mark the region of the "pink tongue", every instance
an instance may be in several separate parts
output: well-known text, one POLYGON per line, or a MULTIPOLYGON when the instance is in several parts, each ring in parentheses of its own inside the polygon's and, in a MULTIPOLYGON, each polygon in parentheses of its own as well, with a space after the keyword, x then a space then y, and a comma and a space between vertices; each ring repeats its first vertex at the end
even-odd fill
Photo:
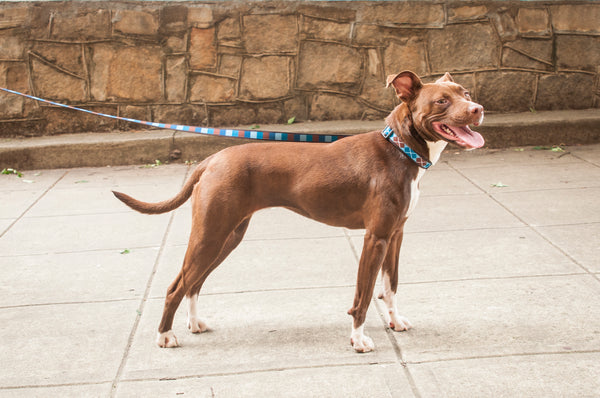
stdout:
POLYGON ((468 126, 457 128, 452 128, 453 132, 458 136, 458 140, 465 144, 465 146, 472 148, 479 148, 483 146, 485 142, 483 137, 477 132, 471 130, 468 126))

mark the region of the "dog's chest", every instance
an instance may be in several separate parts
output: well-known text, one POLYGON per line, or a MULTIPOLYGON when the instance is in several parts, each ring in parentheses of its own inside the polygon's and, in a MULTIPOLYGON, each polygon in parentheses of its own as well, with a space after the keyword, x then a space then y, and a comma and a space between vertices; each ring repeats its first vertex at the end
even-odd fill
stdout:
POLYGON ((419 182, 425 172, 425 169, 420 169, 415 179, 411 181, 410 190, 411 192, 409 206, 407 211, 406 218, 410 216, 416 206, 420 195, 419 182))
MULTIPOLYGON (((417 175, 414 180, 411 181, 411 195, 409 205, 406 216, 409 217, 416 206, 420 195, 419 183, 426 170, 422 168, 420 168, 417 175)), ((431 164, 436 164, 440 157, 442 152, 447 144, 445 141, 438 141, 436 142, 427 142, 429 153, 429 157, 431 164)))

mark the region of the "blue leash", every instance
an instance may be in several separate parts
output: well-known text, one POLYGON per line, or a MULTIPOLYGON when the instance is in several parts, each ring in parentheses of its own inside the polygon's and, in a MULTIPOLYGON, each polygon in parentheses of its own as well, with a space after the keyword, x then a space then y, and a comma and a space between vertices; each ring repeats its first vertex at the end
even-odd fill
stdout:
POLYGON ((44 99, 5 88, 0 87, 0 90, 56 106, 83 112, 103 117, 135 123, 158 128, 181 131, 206 135, 251 139, 256 140, 281 141, 331 143, 349 135, 330 135, 306 134, 282 132, 247 130, 224 129, 172 124, 158 123, 111 115, 76 107, 44 99))
MULTIPOLYGON (((349 135, 330 135, 308 134, 251 130, 222 129, 173 124, 158 123, 111 115, 93 111, 64 104, 44 99, 1 87, 0 90, 56 106, 83 112, 103 117, 135 123, 158 128, 202 134, 207 135, 258 140, 327 143, 334 142, 349 135)), ((406 155, 420 167, 426 169, 433 165, 428 160, 422 157, 402 141, 388 125, 382 132, 383 137, 395 146, 406 155)))

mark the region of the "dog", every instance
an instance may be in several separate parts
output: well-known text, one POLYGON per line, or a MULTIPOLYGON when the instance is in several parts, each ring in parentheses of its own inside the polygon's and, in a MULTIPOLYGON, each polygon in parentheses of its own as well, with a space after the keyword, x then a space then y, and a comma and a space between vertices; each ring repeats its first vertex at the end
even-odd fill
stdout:
POLYGON ((302 215, 332 226, 366 230, 360 259, 353 305, 348 312, 353 318, 350 342, 356 352, 368 352, 374 350, 374 343, 364 332, 366 313, 373 296, 377 276, 380 271, 384 289, 380 295, 387 308, 387 322, 394 331, 405 331, 412 327, 411 323, 398 313, 396 302, 399 254, 405 223, 419 199, 419 182, 428 166, 436 163, 448 142, 467 148, 478 148, 484 145, 484 138, 468 126, 483 122, 484 108, 472 100, 468 91, 454 81, 448 73, 433 83, 424 84, 414 72, 406 71, 387 77, 387 87, 392 86, 401 102, 386 118, 387 130, 354 135, 328 144, 287 143, 251 143, 227 148, 207 158, 198 165, 177 195, 170 199, 156 203, 146 203, 119 192, 113 192, 116 197, 134 210, 148 214, 158 214, 173 210, 192 197, 192 229, 182 268, 168 289, 161 321, 158 330, 157 344, 161 347, 177 347, 179 343, 171 328, 175 312, 184 296, 188 298, 188 328, 194 333, 206 332, 207 326, 197 315, 198 294, 207 277, 241 242, 254 212, 267 207, 284 207, 302 215))

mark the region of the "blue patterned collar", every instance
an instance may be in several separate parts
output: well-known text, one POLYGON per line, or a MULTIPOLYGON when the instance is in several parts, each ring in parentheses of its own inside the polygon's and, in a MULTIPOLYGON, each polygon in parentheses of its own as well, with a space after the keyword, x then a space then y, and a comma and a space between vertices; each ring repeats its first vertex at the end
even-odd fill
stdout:
POLYGON ((421 156, 400 139, 400 137, 395 133, 391 127, 387 126, 382 132, 383 137, 395 146, 402 152, 406 155, 420 167, 424 169, 428 169, 432 164, 431 162, 421 156))

